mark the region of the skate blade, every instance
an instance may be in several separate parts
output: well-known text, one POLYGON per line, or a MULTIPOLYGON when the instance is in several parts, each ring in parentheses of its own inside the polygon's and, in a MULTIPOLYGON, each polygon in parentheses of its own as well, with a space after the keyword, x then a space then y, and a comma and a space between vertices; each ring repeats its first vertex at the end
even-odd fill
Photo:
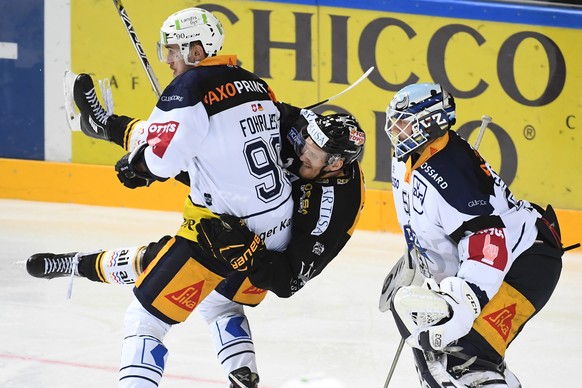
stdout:
POLYGON ((68 126, 71 131, 81 131, 80 124, 80 113, 77 111, 74 100, 73 93, 74 82, 77 76, 78 75, 70 70, 65 70, 63 83, 64 87, 64 104, 68 126))

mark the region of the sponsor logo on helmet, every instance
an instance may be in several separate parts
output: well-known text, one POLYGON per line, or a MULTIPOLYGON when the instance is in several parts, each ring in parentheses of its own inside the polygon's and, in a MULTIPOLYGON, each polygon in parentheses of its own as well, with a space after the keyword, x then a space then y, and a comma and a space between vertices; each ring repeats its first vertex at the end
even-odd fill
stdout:
POLYGON ((365 140, 365 136, 364 132, 359 131, 355 128, 350 128, 349 131, 349 140, 355 144, 356 146, 360 146, 364 144, 365 140))

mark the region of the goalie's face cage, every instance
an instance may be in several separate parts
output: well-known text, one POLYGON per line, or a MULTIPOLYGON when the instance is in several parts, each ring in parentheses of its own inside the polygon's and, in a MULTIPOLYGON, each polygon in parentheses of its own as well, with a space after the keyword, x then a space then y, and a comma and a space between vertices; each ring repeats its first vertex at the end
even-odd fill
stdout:
POLYGON ((429 138, 427 133, 420 128, 418 117, 414 114, 388 108, 387 113, 387 119, 385 129, 394 148, 396 157, 400 159, 417 149, 427 142, 429 138))
POLYGON ((443 135, 455 122, 455 106, 453 97, 449 94, 438 84, 423 83, 410 85, 400 90, 391 101, 386 111, 386 123, 385 130, 390 139, 395 151, 395 156, 400 160, 426 143, 443 135))

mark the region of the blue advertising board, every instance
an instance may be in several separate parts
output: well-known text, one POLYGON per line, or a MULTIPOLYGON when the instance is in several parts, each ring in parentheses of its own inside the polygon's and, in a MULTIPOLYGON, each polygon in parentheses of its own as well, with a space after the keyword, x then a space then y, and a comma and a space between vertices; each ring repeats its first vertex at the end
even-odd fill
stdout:
POLYGON ((39 160, 44 160, 44 0, 21 0, 16 2, 6 0, 0 7, 0 137, 0 157, 39 160))

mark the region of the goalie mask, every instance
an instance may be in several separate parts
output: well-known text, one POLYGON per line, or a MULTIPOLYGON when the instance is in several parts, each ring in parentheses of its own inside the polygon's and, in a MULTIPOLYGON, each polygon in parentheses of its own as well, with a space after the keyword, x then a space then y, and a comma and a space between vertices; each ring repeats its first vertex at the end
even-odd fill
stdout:
POLYGON ((221 50, 224 39, 224 30, 219 20, 210 12, 200 8, 188 8, 173 14, 166 19, 160 30, 160 40, 158 43, 158 57, 160 61, 164 61, 164 57, 163 49, 169 45, 176 44, 179 46, 180 54, 187 65, 197 65, 188 60, 191 44, 198 41, 200 42, 208 56, 215 56, 221 50))
POLYGON ((326 165, 330 165, 340 159, 344 159, 344 165, 348 165, 354 161, 362 153, 365 141, 365 133, 361 128, 358 122, 353 116, 346 114, 332 114, 325 116, 319 116, 308 110, 302 110, 301 114, 307 120, 307 124, 301 130, 299 134, 294 128, 288 133, 288 138, 293 145, 297 154, 301 156, 305 145, 305 139, 309 136, 317 146, 327 153, 326 165))
POLYGON ((396 157, 402 159, 413 151, 417 149, 427 142, 443 135, 455 122, 455 105, 453 96, 443 89, 440 84, 426 83, 408 85, 399 91, 390 102, 386 112, 387 117, 385 129, 394 148, 396 157))

